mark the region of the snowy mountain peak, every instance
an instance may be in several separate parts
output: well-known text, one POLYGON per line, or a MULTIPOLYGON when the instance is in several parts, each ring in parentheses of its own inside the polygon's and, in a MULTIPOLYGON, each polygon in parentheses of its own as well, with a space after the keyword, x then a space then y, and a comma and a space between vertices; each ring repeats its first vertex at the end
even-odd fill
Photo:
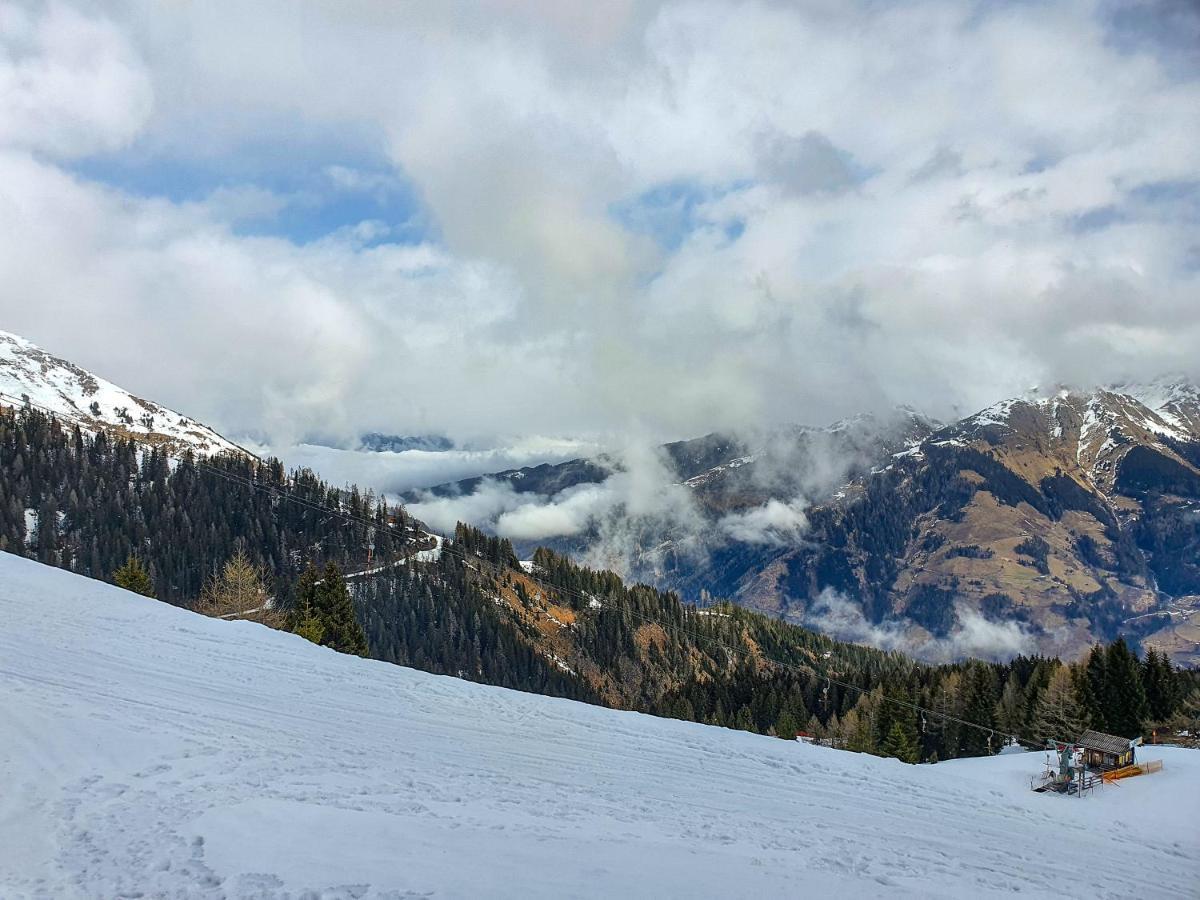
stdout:
POLYGON ((1175 432, 1171 436, 1187 435, 1191 436, 1200 435, 1200 387, 1186 377, 1168 376, 1146 383, 1130 383, 1113 386, 1110 390, 1114 393, 1131 397, 1153 412, 1159 421, 1167 430, 1161 433, 1175 432))
POLYGON ((1056 437, 1063 437, 1064 411, 1073 411, 1078 418, 1082 438, 1097 434, 1097 430, 1125 432, 1127 437, 1138 431, 1180 440, 1193 440, 1200 437, 1200 388, 1185 379, 1164 378, 1150 382, 1113 385, 1091 391, 1081 391, 1065 388, 1044 394, 1036 392, 999 401, 947 428, 958 436, 991 426, 1014 430, 1030 429, 1039 421, 1056 429, 1056 437))
MULTIPOLYGON (((1080 473, 1102 490, 1111 492, 1121 461, 1135 447, 1151 448, 1185 466, 1191 465, 1179 457, 1174 445, 1200 441, 1200 388, 1185 378, 1165 377, 1150 382, 1117 384, 1086 391, 1062 386, 1005 399, 934 433, 924 444, 985 447, 990 452, 1001 447, 1009 458, 1014 453, 1030 453, 1052 459, 1065 469, 1077 466, 1080 473)), ((919 448, 907 451, 907 455, 920 455, 923 451, 919 448)))
POLYGON ((0 406, 16 406, 26 401, 90 432, 104 431, 129 436, 141 441, 156 444, 175 452, 188 449, 204 456, 224 452, 248 455, 247 451, 197 421, 150 401, 140 398, 68 361, 52 355, 23 337, 0 330, 0 406))

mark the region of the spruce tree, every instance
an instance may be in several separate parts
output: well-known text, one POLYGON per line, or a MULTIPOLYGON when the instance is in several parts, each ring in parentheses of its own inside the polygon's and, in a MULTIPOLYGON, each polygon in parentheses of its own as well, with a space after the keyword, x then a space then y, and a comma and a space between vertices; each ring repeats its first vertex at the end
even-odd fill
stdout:
POLYGON ((113 583, 122 588, 149 597, 154 597, 154 586, 149 573, 136 555, 130 555, 124 564, 113 573, 113 583))
POLYGON ((1109 700, 1107 672, 1107 658, 1105 652, 1099 645, 1094 645, 1091 650, 1085 663, 1079 683, 1079 693, 1081 702, 1086 712, 1091 727, 1099 731, 1105 732, 1109 730, 1110 705, 1109 700))
POLYGON ((915 735, 910 735, 898 719, 893 724, 879 751, 882 756, 896 758, 908 763, 916 763, 918 759, 918 753, 915 741, 915 735))
POLYGON ((1121 737, 1133 738, 1141 735, 1144 723, 1150 714, 1143 686, 1141 669, 1137 659, 1129 649, 1123 638, 1119 638, 1108 647, 1106 662, 1107 727, 1110 732, 1121 737))
POLYGON ((315 608, 323 629, 322 644, 343 653, 365 656, 369 653, 365 635, 355 613, 354 606, 340 569, 335 563, 329 562, 326 566, 320 583, 317 587, 315 608))

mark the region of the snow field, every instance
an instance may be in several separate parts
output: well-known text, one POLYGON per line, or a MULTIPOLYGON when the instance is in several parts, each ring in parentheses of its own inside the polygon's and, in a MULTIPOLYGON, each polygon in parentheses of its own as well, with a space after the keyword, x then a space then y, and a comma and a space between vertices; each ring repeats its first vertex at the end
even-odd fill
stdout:
POLYGON ((209 619, 0 552, 0 897, 257 897, 261 898, 878 896, 1195 897, 1200 872, 1200 752, 1154 747, 1145 755, 1165 759, 1166 770, 1077 799, 1032 794, 1027 779, 1042 767, 1041 753, 919 766, 498 689, 334 653, 256 624, 209 619))

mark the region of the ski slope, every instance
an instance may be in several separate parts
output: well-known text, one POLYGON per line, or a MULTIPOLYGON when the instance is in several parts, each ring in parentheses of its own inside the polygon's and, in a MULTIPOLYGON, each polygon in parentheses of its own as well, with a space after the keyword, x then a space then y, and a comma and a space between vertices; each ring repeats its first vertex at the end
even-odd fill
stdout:
POLYGON ((728 897, 732 896, 945 897, 1020 895, 1036 897, 1195 897, 1200 875, 1200 752, 1156 748, 1166 770, 1079 799, 1031 794, 1027 778, 1041 766, 1042 753, 919 766, 508 691, 340 655, 250 623, 215 621, 0 552, 0 897, 728 897))

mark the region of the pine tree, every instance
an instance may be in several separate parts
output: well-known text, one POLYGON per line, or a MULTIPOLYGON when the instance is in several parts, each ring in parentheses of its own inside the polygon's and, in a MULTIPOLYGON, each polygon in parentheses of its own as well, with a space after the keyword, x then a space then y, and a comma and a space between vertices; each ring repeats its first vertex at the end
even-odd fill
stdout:
POLYGON ((292 621, 289 628, 292 632, 316 644, 322 644, 325 634, 325 630, 319 619, 309 611, 292 621))
POLYGON ((321 575, 315 566, 310 562, 302 572, 295 588, 295 600, 288 619, 287 629, 317 644, 324 644, 327 633, 326 621, 321 608, 321 592, 322 586, 321 575))
POLYGON ((786 740, 794 740, 799 730, 795 720, 790 712, 785 709, 781 714, 778 719, 775 726, 775 732, 777 736, 786 740))
POLYGON ((1015 673, 1009 675, 997 706, 995 719, 997 728, 1009 736, 1018 736, 1024 733, 1026 729, 1025 710, 1025 698, 1015 673))
POLYGON ((863 696, 853 709, 848 712, 841 722, 847 749, 857 752, 873 753, 877 751, 874 723, 877 705, 873 693, 863 696))
POLYGON ((224 565, 219 573, 209 578, 205 584, 196 608, 199 612, 213 617, 247 619, 279 628, 280 617, 276 611, 270 608, 270 596, 266 586, 266 575, 262 568, 251 561, 240 546, 235 553, 224 565))
POLYGON ((1110 729, 1108 724, 1110 713, 1107 672, 1107 660, 1105 652, 1099 645, 1094 645, 1090 651, 1079 682, 1079 690, 1080 700, 1086 712, 1091 727, 1104 733, 1110 729))
POLYGON ((1200 687, 1195 687, 1180 699, 1173 720, 1173 724, 1177 729, 1190 731, 1193 736, 1200 733, 1200 687))
POLYGON ((1040 696, 1033 726, 1033 733, 1039 741, 1054 740, 1068 742, 1076 740, 1085 729, 1086 719, 1077 695, 1073 678, 1069 666, 1061 665, 1054 672, 1047 687, 1040 696))
POLYGON ((943 679, 939 687, 935 688, 931 706, 932 714, 929 718, 928 725, 932 741, 931 754, 943 759, 958 758, 962 749, 962 727, 957 720, 961 718, 964 687, 964 677, 962 672, 955 671, 943 679))
POLYGON ((1144 723, 1150 714, 1142 681, 1141 669, 1136 657, 1129 649, 1123 638, 1119 638, 1108 647, 1106 659, 1106 693, 1108 704, 1106 713, 1107 727, 1110 732, 1121 737, 1133 738, 1141 735, 1144 723))
POLYGON ((887 757, 894 757, 908 763, 916 763, 918 759, 918 753, 915 740, 915 735, 910 735, 905 729, 901 722, 897 720, 893 724, 888 734, 879 749, 881 755, 887 757))
POLYGON ((983 756, 996 752, 999 748, 998 743, 987 730, 995 727, 994 714, 997 702, 995 674, 991 668, 981 663, 972 663, 965 676, 965 696, 962 719, 981 727, 965 727, 962 734, 962 754, 966 756, 983 756))
POLYGON ((1152 646, 1147 652, 1147 656, 1141 667, 1143 687, 1146 696, 1150 719, 1157 723, 1165 723, 1175 711, 1178 704, 1178 699, 1174 673, 1169 657, 1165 654, 1158 653, 1152 646))
POLYGON ((326 566, 320 583, 317 587, 315 609, 323 629, 322 644, 343 653, 366 656, 369 651, 365 635, 355 613, 353 602, 339 567, 331 561, 326 566))
POLYGON ((113 581, 116 585, 129 591, 149 597, 153 597, 155 593, 154 586, 149 573, 136 555, 130 555, 124 564, 113 573, 113 581))
POLYGON ((816 740, 824 739, 828 734, 826 727, 820 721, 815 714, 809 717, 804 730, 816 740))

